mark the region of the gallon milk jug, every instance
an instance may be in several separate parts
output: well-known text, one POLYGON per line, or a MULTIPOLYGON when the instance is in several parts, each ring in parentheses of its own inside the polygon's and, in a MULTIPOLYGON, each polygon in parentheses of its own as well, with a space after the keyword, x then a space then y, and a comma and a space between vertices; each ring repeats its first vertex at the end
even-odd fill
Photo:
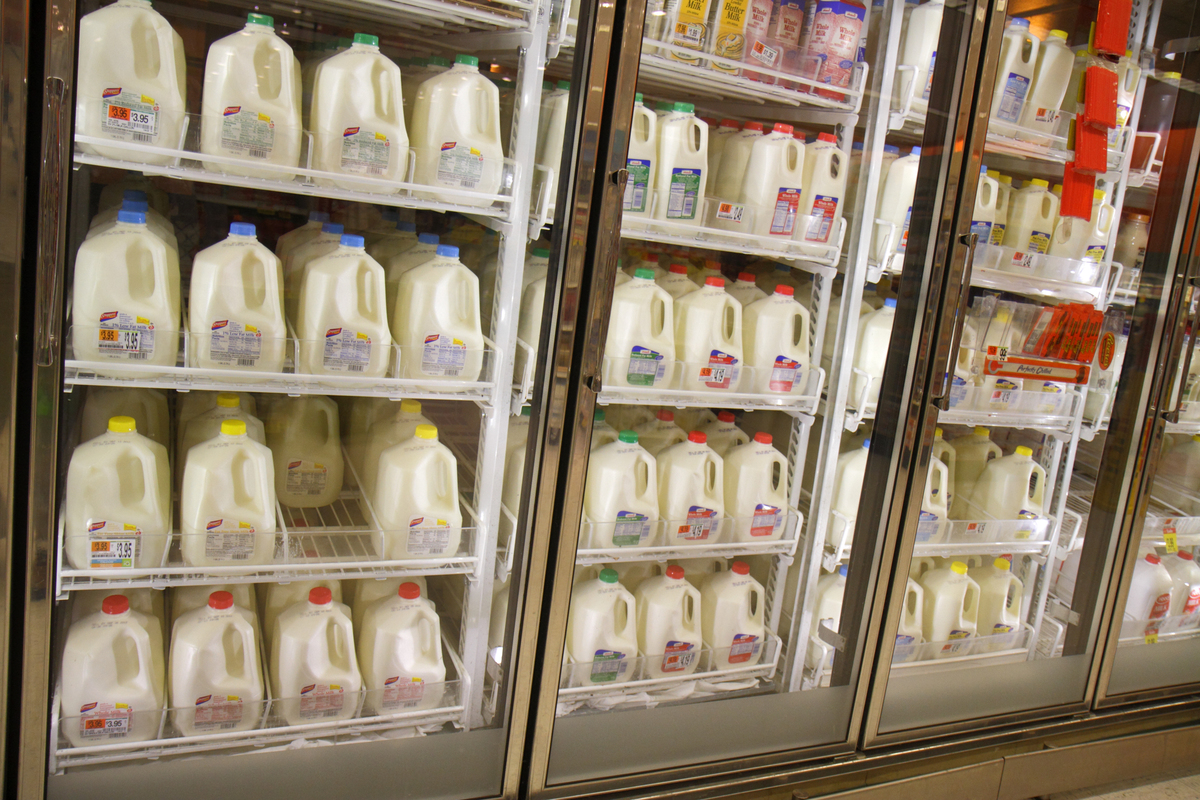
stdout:
POLYGON ((401 275, 398 284, 396 303, 390 316, 392 334, 401 352, 400 363, 404 377, 451 381, 477 381, 483 366, 484 344, 479 312, 479 282, 477 277, 458 260, 458 248, 450 245, 438 245, 436 258, 401 275))
POLYGON ((808 309, 794 299, 794 288, 780 284, 772 295, 745 306, 743 313, 744 345, 747 365, 751 370, 751 390, 757 393, 790 393, 802 388, 810 357, 809 351, 810 319, 808 309))
POLYGON ((276 623, 283 612, 294 605, 306 603, 312 588, 322 587, 330 590, 333 601, 343 603, 343 594, 340 581, 329 579, 317 580, 265 584, 265 592, 259 591, 263 607, 263 629, 265 644, 269 650, 274 639, 276 623))
POLYGON ((799 210, 801 216, 809 218, 801 237, 803 241, 818 244, 829 244, 837 229, 841 218, 842 200, 845 194, 848 162, 846 155, 837 146, 834 134, 823 132, 818 134, 816 141, 806 146, 803 169, 803 188, 804 194, 799 210))
POLYGON ((357 712, 358 694, 362 687, 362 678, 357 661, 349 608, 334 600, 328 588, 318 587, 310 590, 307 601, 293 605, 280 614, 272 638, 270 665, 271 688, 275 701, 274 707, 290 725, 350 718, 357 712))
POLYGON ((61 675, 63 720, 60 728, 72 745, 78 747, 110 743, 146 741, 157 737, 165 698, 165 670, 161 628, 156 622, 131 609, 125 595, 113 594, 105 598, 101 612, 84 618, 70 626, 64 648, 61 675))
POLYGON ((540 277, 526 286, 522 293, 518 319, 517 334, 521 341, 529 345, 528 349, 518 347, 514 360, 514 383, 524 384, 526 376, 532 381, 537 360, 541 326, 543 321, 544 304, 546 292, 546 277, 540 277))
POLYGON ((148 230, 144 213, 120 211, 117 223, 105 231, 84 240, 76 255, 72 295, 72 346, 75 358, 81 360, 173 367, 177 361, 180 324, 180 276, 177 252, 148 230))
POLYGON ((691 280, 688 274, 688 267, 684 264, 672 264, 665 275, 656 275, 655 282, 675 300, 685 295, 700 290, 697 284, 691 280))
MULTIPOLYGON (((206 59, 201 111, 201 149, 204 154, 241 159, 253 164, 269 164, 295 168, 299 162, 301 133, 301 68, 291 49, 274 31, 272 17, 250 12, 243 30, 218 40, 211 45, 206 59)), ((207 169, 232 174, 289 179, 288 174, 253 167, 205 161, 207 169)))
POLYGON ((953 499, 950 516, 955 519, 981 519, 982 509, 975 507, 971 502, 976 483, 989 462, 1003 455, 1001 449, 991 441, 989 428, 976 427, 971 434, 958 437, 951 443, 954 450, 956 467, 954 476, 953 499))
POLYGON ((859 330, 853 367, 865 374, 854 373, 850 394, 850 403, 856 407, 877 403, 894 321, 896 302, 895 298, 886 298, 883 307, 861 317, 859 321, 859 330))
POLYGON ((724 459, 733 448, 750 442, 750 437, 736 425, 736 417, 732 412, 724 410, 717 413, 717 420, 703 425, 699 430, 706 435, 708 445, 724 459))
MULTIPOLYGON (((967 564, 955 560, 948 567, 937 567, 926 572, 921 579, 924 591, 922 635, 926 642, 946 642, 974 637, 976 633, 980 598, 980 587, 968 574, 967 564)), ((943 656, 953 654, 957 651, 950 646, 942 649, 943 656)))
MULTIPOLYGON (((169 619, 165 612, 164 591, 146 587, 134 588, 125 587, 120 593, 125 596, 131 609, 142 614, 152 621, 159 623, 160 631, 165 643, 169 630, 169 619)), ((105 599, 113 593, 108 589, 74 591, 72 597, 70 621, 73 623, 90 615, 100 613, 105 599)), ((193 607, 203 606, 207 601, 207 594, 212 592, 212 587, 197 587, 205 590, 204 600, 193 607)), ((247 585, 248 592, 253 590, 247 585)))
POLYGON ((932 457, 936 458, 947 468, 948 488, 948 495, 945 501, 948 508, 952 505, 955 491, 956 480, 957 455, 954 447, 943 438, 943 432, 940 427, 935 429, 935 435, 932 447, 932 457))
POLYGON ((346 603, 350 605, 355 629, 361 630, 364 614, 369 607, 379 601, 396 597, 402 583, 411 582, 418 586, 422 596, 433 608, 434 604, 428 597, 427 581, 424 576, 403 577, 376 579, 365 579, 347 582, 346 603))
POLYGON ((680 388, 693 391, 737 389, 743 357, 742 336, 742 306, 725 292, 723 278, 709 278, 703 288, 677 299, 674 309, 676 359, 681 362, 680 388))
MULTIPOLYGON (((675 370, 675 352, 674 303, 671 295, 654 281, 650 270, 638 269, 633 279, 614 289, 604 358, 603 383, 610 386, 636 386, 664 388, 671 385, 675 370)), ((684 268, 681 278, 690 285, 684 268)))
POLYGON ((280 397, 272 405, 266 426, 267 444, 272 454, 276 497, 281 505, 294 508, 312 508, 330 505, 339 495, 343 482, 343 457, 339 433, 339 422, 336 403, 327 397, 308 395, 297 397, 280 397))
POLYGON ((1200 610, 1200 567, 1196 566, 1193 553, 1186 549, 1177 551, 1173 556, 1167 555, 1163 563, 1173 581, 1170 615, 1175 616, 1189 615, 1200 610))
POLYGON ((1014 125, 1020 121, 1034 75, 1039 53, 1040 40, 1030 32, 1029 20, 1018 17, 1012 17, 1003 35, 991 109, 991 119, 1014 125))
POLYGON ((189 304, 190 348, 195 366, 206 369, 225 369, 282 372, 287 346, 287 332, 284 321, 282 273, 281 260, 257 240, 254 224, 234 222, 225 240, 197 253, 193 260, 189 304))
POLYGON ((573 674, 576 681, 593 683, 622 682, 632 678, 634 662, 638 652, 637 631, 637 616, 634 596, 618 582, 618 574, 614 569, 601 569, 598 577, 580 582, 572 590, 571 604, 567 627, 566 653, 575 665, 590 665, 577 667, 573 674))
POLYGON ((163 445, 137 433, 133 417, 115 416, 109 420, 108 431, 76 447, 72 454, 67 474, 64 531, 64 550, 68 561, 74 569, 155 568, 162 562, 171 525, 171 489, 167 450, 163 445))
POLYGON ((385 294, 384 273, 381 266, 366 254, 361 236, 344 234, 336 250, 309 263, 306 268, 300 291, 296 329, 300 344, 300 372, 371 378, 383 377, 387 373, 393 348, 384 305, 385 294))
POLYGON ((972 505, 984 514, 984 519, 1036 519, 1044 516, 1043 502, 1046 478, 1044 469, 1032 459, 1032 450, 1025 446, 1018 446, 1013 454, 993 459, 987 462, 974 486, 972 497, 972 505))
MULTIPOLYGON (((194 419, 207 411, 218 407, 218 400, 222 394, 235 394, 238 398, 238 408, 250 416, 257 416, 257 403, 254 395, 245 392, 233 393, 193 390, 178 393, 176 399, 175 419, 176 435, 176 451, 182 459, 186 454, 184 443, 187 425, 194 419)), ((212 435, 219 432, 219 427, 212 435)))
POLYGON ((712 259, 706 259, 703 265, 689 276, 698 287, 704 287, 706 280, 710 277, 716 277, 724 279, 723 273, 721 271, 721 265, 719 261, 712 259))
POLYGON ((660 121, 657 144, 653 202, 654 218, 692 224, 702 221, 705 193, 705 172, 707 165, 708 125, 695 117, 693 104, 687 103, 674 103, 670 113, 660 121))
POLYGON ((732 540, 736 542, 778 541, 783 535, 788 505, 788 459, 773 446, 771 434, 759 432, 755 434, 753 441, 733 448, 725 459, 723 466, 723 496, 726 512, 732 519, 732 540))
MULTIPOLYGON (((823 574, 818 578, 816 593, 816 604, 813 615, 813 639, 819 638, 819 626, 823 626, 834 632, 838 632, 842 609, 847 570, 847 565, 840 565, 836 572, 823 574)), ((832 650, 827 657, 832 661, 832 650)))
POLYGON ((105 211, 122 207, 126 191, 138 192, 132 199, 145 200, 153 210, 165 218, 170 212, 170 203, 167 193, 155 185, 148 176, 135 173, 126 173, 120 179, 103 187, 99 198, 98 209, 105 211))
POLYGON ((297 247, 310 241, 321 233, 323 225, 330 221, 328 212, 313 211, 309 213, 307 222, 301 226, 281 235, 277 240, 274 252, 282 262, 287 263, 288 257, 297 247))
POLYGON ((677 565, 684 569, 686 579, 694 586, 698 588, 702 586, 704 580, 709 576, 717 572, 730 570, 730 562, 723 558, 709 557, 694 559, 674 559, 669 561, 669 565, 677 565))
POLYGON ((1021 127, 1052 133, 1070 81, 1075 55, 1066 42, 1068 34, 1061 30, 1051 30, 1045 41, 1038 48, 1032 86, 1026 98, 1020 120, 1021 127))
POLYGON ((969 576, 977 582, 980 592, 977 625, 978 634, 982 636, 1009 633, 1019 629, 1023 587, 1022 582, 1011 572, 1009 559, 996 558, 991 565, 969 570, 969 576))
POLYGON ((618 432, 606 422, 606 413, 604 409, 596 409, 593 423, 590 447, 593 451, 607 444, 617 441, 618 437, 618 432))
POLYGON ((222 422, 220 436, 198 444, 187 451, 181 495, 182 556, 188 566, 250 566, 270 563, 274 554, 276 523, 275 493, 270 449, 247 436, 245 421, 238 419, 228 419, 222 422))
POLYGON ((702 645, 700 592, 685 579, 683 567, 668 566, 665 574, 644 580, 636 589, 637 627, 639 649, 645 659, 646 677, 657 677, 690 674, 697 668, 702 645))
POLYGON ((766 633, 764 622, 764 605, 765 593, 762 585, 750 575, 748 565, 742 561, 734 561, 730 570, 713 573, 703 581, 701 592, 703 642, 706 648, 713 649, 713 664, 719 669, 754 665, 761 659, 766 633))
POLYGON ((840 454, 835 467, 834 486, 832 509, 846 519, 835 518, 830 522, 829 536, 829 544, 836 549, 850 545, 854 534, 854 524, 857 516, 864 479, 870 443, 870 439, 865 439, 859 448, 840 454))
MULTIPOLYGON (((665 574, 666 565, 657 562, 647 561, 632 561, 628 562, 618 562, 601 566, 606 566, 617 572, 619 581, 622 585, 636 595, 638 589, 646 580, 665 574)), ((593 574, 581 577, 577 575, 577 580, 598 575, 600 567, 593 568, 593 574)))
MULTIPOLYGON (((552 204, 557 196, 558 172, 561 168, 568 107, 570 96, 570 84, 566 81, 559 81, 555 92, 544 98, 541 105, 541 114, 545 115, 545 126, 537 141, 537 163, 555 171, 554 180, 542 190, 548 192, 552 204)), ((538 128, 542 128, 540 116, 538 128)))
MULTIPOLYGON (((996 202, 994 212, 994 217, 989 237, 986 243, 994 245, 1002 244, 1007 225, 1009 205, 1012 193, 1011 184, 1012 180, 1010 176, 1002 176, 995 170, 987 170, 987 177, 997 181, 996 192, 996 202)), ((981 239, 979 243, 984 243, 981 239)))
POLYGON ((396 182, 406 179, 409 139, 404 122, 400 68, 379 52, 378 36, 356 32, 350 48, 333 56, 321 64, 316 73, 310 114, 314 151, 314 169, 346 176, 365 176, 378 181, 357 181, 350 179, 322 179, 321 183, 352 191, 394 193, 395 187, 377 180, 396 182))
POLYGON ((252 729, 259 724, 263 710, 264 686, 256 629, 243 611, 235 607, 233 595, 226 591, 213 591, 206 606, 184 613, 173 626, 170 650, 170 703, 174 725, 185 735, 252 729))
POLYGON ((672 446, 659 454, 656 462, 660 514, 666 522, 666 546, 715 544, 723 539, 722 519, 725 515, 723 465, 721 457, 706 444, 706 435, 698 431, 688 433, 688 440, 672 446))
POLYGON ((121 148, 81 145, 82 150, 110 158, 154 164, 167 164, 172 156, 140 153, 141 145, 169 148, 181 148, 180 137, 186 113, 186 63, 183 42, 167 20, 155 11, 148 0, 119 0, 112 4, 83 16, 79 23, 78 80, 76 94, 76 132, 81 135, 127 143, 121 148))
POLYGON ((1135 566, 1124 611, 1124 620, 1153 620, 1165 617, 1169 614, 1174 584, 1171 573, 1162 565, 1160 557, 1154 553, 1147 553, 1139 559, 1135 566))
POLYGON ((395 209, 384 209, 384 212, 390 211, 398 218, 389 223, 385 218, 384 230, 380 230, 368 239, 367 249, 369 254, 381 263, 395 255, 405 252, 416 246, 418 239, 415 223, 399 219, 395 209))
POLYGON ((226 420, 237 419, 245 424, 248 435, 252 440, 261 444, 266 444, 265 425, 256 417, 246 412, 241 406, 241 399, 238 394, 222 392, 218 394, 215 407, 194 417, 189 421, 182 424, 183 434, 179 441, 176 469, 178 475, 181 479, 188 452, 192 447, 217 437, 220 433, 222 425, 226 420))
POLYGON ((170 415, 166 397, 163 392, 151 389, 90 386, 87 391, 80 422, 80 443, 86 442, 108 431, 109 421, 114 416, 132 417, 135 421, 136 428, 141 434, 165 447, 169 445, 169 433, 170 415))
MULTIPOLYGON (((758 300, 765 299, 768 295, 756 285, 754 273, 746 272, 741 272, 734 283, 726 287, 726 291, 737 300, 745 308, 758 300)), ((743 316, 745 322, 745 310, 743 316)))
POLYGON ((999 182, 989 176, 986 166, 981 165, 971 225, 971 232, 978 235, 977 243, 984 244, 990 242, 992 227, 996 221, 996 208, 999 196, 998 191, 999 182))
POLYGON ((874 260, 881 261, 893 252, 905 253, 920 156, 920 147, 913 147, 909 155, 896 159, 891 165, 882 181, 876 216, 892 226, 876 225, 872 253, 874 260), (886 245, 890 233, 890 250, 886 245))
POLYGON ((924 590, 920 583, 910 577, 906 584, 904 605, 898 626, 896 642, 897 646, 917 644, 922 643, 923 639, 924 590))
POLYGON ((386 260, 379 260, 385 271, 387 306, 389 315, 395 309, 400 277, 404 274, 435 259, 437 255, 440 239, 437 234, 422 233, 417 236, 417 243, 411 248, 399 253, 394 254, 386 260))
POLYGON ((1174 483, 1186 486, 1193 486, 1200 481, 1200 434, 1196 434, 1190 437, 1182 437, 1168 450, 1164 453, 1158 473, 1174 483))
POLYGON ((728 137, 722 151, 719 167, 719 171, 715 174, 715 183, 709 182, 708 191, 717 198, 733 203, 739 202, 744 177, 754 142, 763 136, 764 129, 760 122, 746 122, 741 131, 728 137))
POLYGON ((581 538, 581 548, 596 549, 632 546, 649 546, 655 544, 658 516, 658 485, 655 459, 639 443, 638 434, 630 429, 619 433, 618 441, 595 448, 590 455, 584 494, 584 514, 586 523, 581 538))
MULTIPOLYGON (((500 139, 499 120, 499 93, 494 84, 478 72, 478 57, 458 54, 452 68, 425 81, 419 87, 413 110, 412 145, 416 153, 415 182, 444 189, 472 191, 493 194, 499 192, 503 171, 503 150, 500 139)), ((446 202, 474 206, 489 206, 493 201, 454 193, 428 195, 446 202)))
POLYGON ((902 104, 911 95, 913 107, 923 111, 927 106, 932 83, 932 75, 936 60, 944 5, 942 0, 932 0, 905 10, 908 18, 899 55, 899 65, 914 67, 915 71, 897 71, 898 96, 902 104))
POLYGON ((706 181, 713 182, 712 185, 715 189, 715 181, 720 169, 720 165, 725 147, 729 140, 740 132, 741 124, 735 120, 727 119, 722 119, 716 129, 710 131, 708 154, 708 171, 706 181))
POLYGON ((288 319, 294 326, 297 320, 300 301, 300 291, 306 272, 307 265, 315 259, 338 250, 344 230, 343 224, 326 222, 322 226, 319 233, 293 248, 287 256, 280 256, 283 263, 284 277, 285 311, 288 319))
POLYGON ((746 166, 737 202, 744 204, 752 215, 753 225, 749 232, 759 236, 776 236, 791 238, 795 230, 800 209, 805 163, 805 145, 793 137, 794 130, 791 124, 776 123, 771 132, 754 139, 746 166))
POLYGON ((171 248, 178 250, 178 242, 174 227, 166 217, 150 207, 146 193, 139 190, 126 190, 121 205, 117 207, 103 210, 92 219, 85 238, 101 233, 117 223, 120 210, 145 213, 148 230, 160 238, 171 248))
POLYGON ((527 443, 523 443, 508 453, 505 462, 501 494, 501 500, 503 507, 513 514, 514 518, 502 512, 498 537, 498 543, 501 548, 507 548, 511 539, 515 516, 520 513, 522 502, 522 489, 527 451, 527 443))
POLYGON ((686 440, 687 434, 675 421, 674 412, 668 409, 661 409, 657 412, 656 419, 638 425, 634 429, 638 436, 637 442, 652 456, 656 456, 665 449, 686 440))
POLYGON ((1094 190, 1094 201, 1092 206, 1090 219, 1086 220, 1068 216, 1061 217, 1054 233, 1048 252, 1052 256, 1068 258, 1094 263, 1102 263, 1106 251, 1110 232, 1116 215, 1114 207, 1105 201, 1105 193, 1100 190, 1094 190))
POLYGON ((938 523, 948 518, 948 499, 950 483, 947 466, 935 457, 931 457, 929 464, 919 518, 917 540, 927 542, 942 540, 943 527, 938 523))
POLYGON ((436 706, 442 697, 446 672, 442 654, 439 618, 431 603, 422 597, 421 587, 416 582, 404 582, 393 596, 377 601, 365 609, 358 632, 358 657, 364 686, 367 691, 366 704, 367 713, 388 713, 436 706))
POLYGON ((459 504, 457 461, 451 451, 438 441, 438 431, 434 425, 419 425, 412 439, 384 450, 380 456, 374 499, 374 509, 382 529, 380 549, 383 558, 391 560, 441 558, 453 557, 458 551, 462 530, 462 516, 459 504))
MULTIPOLYGON (((234 605, 254 627, 258 632, 258 619, 254 585, 243 583, 182 586, 173 587, 169 590, 170 608, 170 624, 172 628, 179 618, 191 611, 202 609, 208 606, 210 597, 215 592, 223 591, 230 594, 234 605)), ((132 603, 133 607, 137 610, 137 603, 132 603)), ((162 591, 154 594, 162 595, 162 591)))
POLYGON ((1047 254, 1053 231, 1054 219, 1058 211, 1058 200, 1049 190, 1047 180, 1035 178, 1011 195, 1003 244, 1022 253, 1047 254))

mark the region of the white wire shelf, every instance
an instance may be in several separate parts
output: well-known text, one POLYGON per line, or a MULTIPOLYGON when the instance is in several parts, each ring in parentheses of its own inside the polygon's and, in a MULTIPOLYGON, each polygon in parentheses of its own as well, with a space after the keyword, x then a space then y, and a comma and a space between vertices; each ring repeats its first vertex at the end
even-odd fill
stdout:
MULTIPOLYGON (((576 565, 608 564, 618 562, 665 562, 671 559, 726 558, 745 556, 795 553, 803 523, 803 514, 795 509, 784 509, 772 526, 764 526, 758 519, 725 517, 708 523, 712 529, 704 540, 682 540, 696 531, 696 520, 655 520, 642 522, 643 544, 606 547, 580 547, 576 554, 576 565), (745 534, 735 541, 735 530, 745 534), (760 533, 763 541, 754 541, 760 533)), ((614 539, 637 525, 637 521, 597 522, 585 519, 581 524, 580 543, 591 545, 614 539)), ((637 537, 636 531, 629 538, 637 537)))
POLYGON ((976 250, 971 282, 973 286, 987 288, 1055 301, 1069 301, 1090 304, 1103 312, 1112 300, 1124 270, 1121 264, 1084 261, 1034 253, 1021 253, 1013 248, 981 243, 976 250))
POLYGON ((1035 637, 1033 627, 1024 623, 1019 629, 1011 632, 986 636, 977 636, 942 642, 929 642, 910 644, 898 644, 894 650, 891 671, 897 676, 911 676, 1024 661, 1028 658, 1030 647, 1035 637))
POLYGON ((1055 544, 1053 535, 1058 523, 1053 517, 1045 516, 1035 519, 1005 520, 996 519, 919 521, 913 557, 946 557, 963 555, 1047 554, 1055 544))

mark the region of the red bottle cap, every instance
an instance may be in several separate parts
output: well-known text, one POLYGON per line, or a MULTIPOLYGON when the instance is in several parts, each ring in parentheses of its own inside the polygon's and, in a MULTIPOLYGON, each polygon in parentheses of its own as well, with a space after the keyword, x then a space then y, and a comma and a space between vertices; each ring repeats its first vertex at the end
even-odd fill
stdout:
POLYGON ((791 124, 781 123, 775 123, 773 127, 773 132, 789 134, 793 134, 795 128, 791 124))
POLYGON ((688 441, 695 443, 707 443, 707 437, 705 433, 700 431, 691 431, 688 435, 688 441))
POLYGON ((754 283, 754 274, 747 272, 739 272, 737 278, 738 281, 749 282, 754 283))
POLYGON ((734 561, 732 565, 732 570, 735 574, 744 575, 748 575, 750 570, 748 565, 742 561, 734 561))
POLYGON ((676 274, 680 274, 687 275, 687 266, 680 264, 672 264, 669 269, 669 272, 676 274))
POLYGON ((836 143, 836 138, 832 133, 822 132, 818 134, 817 140, 822 141, 836 143))
POLYGON ((705 280, 706 286, 712 286, 719 287, 723 288, 725 285, 725 281, 723 277, 711 276, 705 280))
POLYGON ((723 119, 719 122, 721 127, 732 127, 740 129, 741 127, 740 123, 735 120, 729 119, 723 119))
POLYGON ((233 595, 227 591, 217 591, 210 594, 208 602, 209 607, 217 610, 221 610, 231 608, 234 604, 233 595))
POLYGON ((721 267, 721 261, 714 259, 706 259, 705 264, 706 268, 713 270, 719 271, 721 267))
POLYGON ((412 582, 405 582, 400 585, 398 591, 398 595, 402 598, 411 600, 420 598, 421 592, 419 584, 412 582))
POLYGON ((763 444, 772 444, 773 438, 771 434, 762 432, 759 432, 754 435, 754 441, 763 444))
POLYGON ((317 586, 310 590, 308 599, 310 603, 318 605, 324 605, 332 603, 332 593, 330 588, 321 586, 317 586))
POLYGON ((725 410, 719 412, 717 416, 719 421, 728 423, 735 422, 736 418, 732 412, 725 410))
POLYGON ((110 595, 103 600, 102 607, 102 612, 106 614, 113 615, 121 614, 126 612, 130 609, 128 598, 123 595, 110 595))
POLYGON ((1152 564, 1160 564, 1161 560, 1156 554, 1152 553, 1148 553, 1145 557, 1146 561, 1152 564))
POLYGON ((744 124, 743 130, 755 131, 762 134, 763 128, 761 122, 755 122, 751 121, 744 124))
POLYGON ((672 565, 667 567, 666 576, 671 579, 678 580, 683 579, 685 574, 684 569, 677 565, 672 565))
POLYGON ((791 297, 794 296, 794 287, 784 284, 778 284, 775 289, 775 293, 778 294, 791 297))
POLYGON ((1190 551, 1184 550, 1179 550, 1177 553, 1178 556, 1186 560, 1194 560, 1194 556, 1190 551))
POLYGON ((674 421, 674 415, 673 411, 666 409, 660 409, 657 413, 657 419, 667 422, 670 422, 674 421))

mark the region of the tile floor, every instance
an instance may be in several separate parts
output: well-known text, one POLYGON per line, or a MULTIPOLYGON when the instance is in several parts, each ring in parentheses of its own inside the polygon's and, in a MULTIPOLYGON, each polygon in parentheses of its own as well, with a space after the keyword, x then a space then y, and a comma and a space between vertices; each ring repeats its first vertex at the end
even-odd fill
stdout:
POLYGON ((1152 781, 1143 780, 1114 783, 1090 789, 1044 796, 1041 800, 1193 800, 1200 797, 1200 775, 1190 769, 1178 772, 1169 772, 1162 775, 1160 780, 1152 781))

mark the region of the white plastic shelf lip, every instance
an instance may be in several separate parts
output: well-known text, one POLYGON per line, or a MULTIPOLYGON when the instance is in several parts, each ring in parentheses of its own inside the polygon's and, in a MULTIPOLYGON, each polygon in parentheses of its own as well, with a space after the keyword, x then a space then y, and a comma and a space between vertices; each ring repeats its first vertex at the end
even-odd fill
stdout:
POLYGON ((951 407, 938 415, 940 424, 993 427, 1033 428, 1063 433, 1072 433, 1075 426, 1074 403, 1079 401, 1080 395, 1064 384, 1066 390, 1057 398, 1044 392, 1022 391, 1004 392, 1005 397, 998 402, 993 399, 993 392, 986 387, 952 388, 950 397, 951 407))
MULTIPOLYGON (((838 245, 771 236, 759 236, 675 221, 642 218, 626 216, 623 220, 621 234, 623 238, 686 246, 730 253, 738 253, 799 262, 810 262, 817 265, 836 268, 840 258, 840 249, 838 245)), ((834 242, 840 242, 846 223, 844 216, 839 223, 838 232, 830 237, 834 242)), ((796 231, 807 230, 803 222, 811 217, 801 217, 796 222, 796 231)), ((706 198, 707 205, 714 198, 706 198)))
POLYGON ((796 550, 797 538, 757 543, 732 543, 686 546, 667 546, 585 549, 579 549, 576 554, 576 565, 605 564, 619 562, 656 561, 663 562, 673 559, 714 558, 730 558, 742 556, 785 554, 792 555, 796 550))
MULTIPOLYGON (((773 525, 779 537, 755 541, 754 526, 764 524, 758 517, 735 518, 726 516, 712 520, 702 529, 705 536, 711 535, 712 540, 694 540, 664 545, 658 543, 687 533, 694 534, 701 532, 695 519, 641 521, 646 527, 631 534, 638 537, 644 530, 646 544, 577 549, 576 564, 607 563, 617 561, 664 561, 671 558, 726 557, 745 555, 784 553, 790 555, 795 552, 804 518, 803 514, 794 508, 786 508, 773 525), (750 541, 725 541, 739 532, 752 537, 750 541)), ((581 524, 581 541, 590 542, 598 538, 603 542, 618 535, 616 525, 630 525, 630 521, 585 521, 581 524)))
MULTIPOLYGON (((1067 139, 1065 135, 1049 134, 991 120, 985 144, 985 152, 1006 155, 1056 164, 1064 164, 1075 159, 1074 151, 1067 148, 1067 139)), ((1120 171, 1124 156, 1122 150, 1110 147, 1107 152, 1107 165, 1109 174, 1120 171)))
POLYGON ((1163 644, 1175 641, 1182 641, 1200 636, 1200 610, 1191 614, 1170 616, 1154 620, 1144 619, 1123 621, 1117 645, 1123 647, 1156 644, 1163 644))
POLYGON ((474 30, 527 28, 531 25, 535 3, 524 0, 492 0, 492 4, 510 7, 513 11, 505 14, 501 9, 490 9, 482 5, 472 5, 434 0, 377 0, 372 4, 383 8, 392 8, 418 18, 423 22, 460 24, 474 30))
MULTIPOLYGON (((1166 433, 1191 435, 1200 434, 1200 420, 1184 420, 1179 422, 1166 422, 1165 429, 1166 433)), ((1190 414, 1200 409, 1200 403, 1189 403, 1185 401, 1183 413, 1189 413, 1189 408, 1194 405, 1195 409, 1191 409, 1190 414)))
MULTIPOLYGON (((1103 310, 1105 295, 1104 285, 1098 286, 1030 275, 1024 275, 1011 271, 996 269, 984 266, 975 268, 972 273, 971 286, 1002 291, 1034 297, 1089 304, 1103 310)), ((1101 272, 1107 275, 1107 266, 1101 272)))
POLYGON ((649 404, 680 408, 706 408, 710 407, 778 410, 811 416, 815 411, 819 397, 812 395, 768 395, 717 390, 707 391, 693 391, 631 387, 605 388, 596 399, 600 405, 640 405, 649 404))
POLYGON ((897 645, 894 651, 891 670, 896 673, 910 675, 927 672, 938 672, 948 669, 958 669, 1022 661, 1027 660, 1030 643, 1033 639, 1033 627, 1024 623, 1019 630, 1008 633, 988 636, 977 636, 944 642, 930 642, 917 644, 897 645))

